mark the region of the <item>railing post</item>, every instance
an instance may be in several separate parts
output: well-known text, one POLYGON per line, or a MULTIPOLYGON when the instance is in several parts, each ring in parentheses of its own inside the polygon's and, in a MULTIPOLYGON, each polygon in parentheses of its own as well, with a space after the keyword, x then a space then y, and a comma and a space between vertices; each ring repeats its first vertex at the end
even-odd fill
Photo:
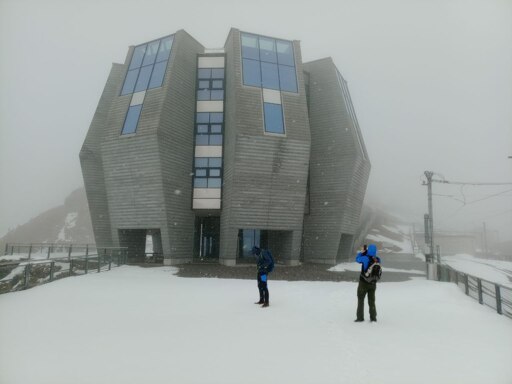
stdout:
POLYGON ((497 313, 501 315, 502 313, 501 293, 500 287, 498 284, 495 284, 495 293, 496 299, 497 313))
POLYGON ((458 277, 459 275, 458 271, 455 271, 455 283, 458 287, 458 279, 459 281, 458 277))
POLYGON ((119 268, 120 264, 120 252, 118 252, 117 257, 117 265, 119 268))
POLYGON ((112 249, 110 252, 109 259, 109 263, 108 268, 109 272, 111 270, 112 258, 112 249))
POLYGON ((51 245, 48 245, 47 259, 51 258, 50 257, 51 249, 51 245))
POLYGON ((102 255, 98 254, 98 261, 97 272, 100 273, 101 269, 101 256, 102 255))
POLYGON ((25 265, 24 278, 24 289, 26 289, 29 287, 30 273, 30 268, 31 264, 27 264, 25 265))
POLYGON ((86 244, 86 257, 88 255, 89 251, 89 246, 90 245, 86 244))
POLYGON ((72 251, 72 244, 70 244, 68 251, 68 259, 70 259, 72 251))
POLYGON ((69 276, 72 276, 73 263, 73 259, 70 260, 69 269, 69 276))
POLYGON ((480 304, 483 304, 483 300, 482 285, 481 279, 477 279, 478 293, 478 299, 480 304))
POLYGON ((13 255, 14 246, 11 246, 11 255, 13 255))
POLYGON ((88 272, 88 256, 87 254, 85 261, 85 274, 89 273, 88 272))
POLYGON ((4 255, 7 255, 8 253, 8 242, 7 244, 6 242, 5 247, 4 255))
POLYGON ((463 275, 465 276, 465 294, 468 295, 469 295, 469 279, 467 274, 463 275))
POLYGON ((29 248, 28 257, 29 261, 31 258, 32 248, 32 244, 30 244, 29 248))
POLYGON ((51 262, 50 273, 50 282, 53 281, 54 277, 54 268, 55 262, 53 261, 51 262))

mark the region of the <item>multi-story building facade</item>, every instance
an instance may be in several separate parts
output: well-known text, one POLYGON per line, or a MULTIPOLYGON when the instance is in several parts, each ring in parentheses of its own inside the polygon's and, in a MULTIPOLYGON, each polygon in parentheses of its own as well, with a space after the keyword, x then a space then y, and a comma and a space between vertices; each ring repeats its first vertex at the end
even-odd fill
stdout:
POLYGON ((369 176, 370 164, 346 83, 330 58, 302 63, 299 42, 262 36, 231 29, 223 49, 208 50, 184 31, 130 48, 124 64, 114 64, 80 153, 80 158, 97 246, 127 246, 131 256, 144 255, 147 234, 152 236, 154 252, 162 254, 165 264, 178 264, 201 259, 217 259, 222 264, 233 265, 249 256, 253 245, 271 248, 277 260, 287 264, 295 264, 301 261, 333 264, 350 256, 369 176))

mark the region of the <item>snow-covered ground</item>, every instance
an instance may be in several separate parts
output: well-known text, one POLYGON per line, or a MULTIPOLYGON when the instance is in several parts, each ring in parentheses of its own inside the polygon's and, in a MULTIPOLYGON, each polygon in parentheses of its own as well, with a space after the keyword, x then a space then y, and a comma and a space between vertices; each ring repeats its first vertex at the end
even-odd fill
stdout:
POLYGON ((512 262, 508 261, 492 260, 479 258, 466 254, 460 254, 452 256, 443 256, 441 261, 458 271, 496 283, 512 288, 512 262))
POLYGON ((378 323, 354 323, 356 304, 356 283, 269 281, 271 306, 265 310, 253 304, 257 297, 256 281, 245 280, 195 279, 176 277, 171 267, 141 268, 124 266, 106 273, 69 278, 28 290, 0 296, 0 382, 9 384, 70 383, 112 384, 169 383, 365 383, 416 383, 511 384, 512 365, 506 363, 512 355, 512 321, 467 297, 454 284, 427 281, 423 278, 400 283, 380 283, 377 292, 378 323))

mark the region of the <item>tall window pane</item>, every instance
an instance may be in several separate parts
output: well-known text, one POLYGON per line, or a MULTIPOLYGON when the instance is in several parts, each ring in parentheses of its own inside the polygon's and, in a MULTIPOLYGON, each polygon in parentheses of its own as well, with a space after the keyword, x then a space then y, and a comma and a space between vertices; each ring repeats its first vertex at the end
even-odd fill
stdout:
POLYGON ((139 121, 140 113, 142 108, 142 104, 139 105, 131 106, 130 105, 125 121, 122 132, 122 134, 128 134, 133 133, 136 131, 138 122, 139 121))
POLYGON ((214 113, 210 113, 210 122, 213 123, 222 123, 223 121, 223 113, 219 112, 212 112, 214 113))
POLYGON ((202 68, 198 69, 198 78, 201 79, 207 79, 211 78, 211 69, 209 68, 202 68))
POLYGON ((144 66, 152 64, 155 62, 156 57, 158 50, 160 41, 156 41, 149 44, 148 44, 142 65, 144 66))
POLYGON ((245 85, 261 87, 261 79, 260 66, 260 62, 255 60, 243 59, 243 81, 245 85))
POLYGON ((160 87, 162 85, 167 65, 167 61, 166 61, 155 64, 149 85, 148 89, 160 87))
POLYGON ((133 69, 135 70, 128 71, 123 88, 121 94, 122 95, 133 93, 133 92, 139 71, 139 69, 133 69))
POLYGON ((293 53, 293 47, 291 42, 283 41, 276 41, 278 59, 278 63, 286 65, 295 66, 294 58, 293 53))
POLYGON ((242 42, 242 57, 252 59, 259 60, 259 54, 258 39, 257 37, 252 35, 242 34, 241 38, 242 42))
POLYGON ((224 68, 213 68, 212 71, 211 77, 215 79, 223 79, 224 77, 224 68))
POLYGON ((272 89, 279 90, 279 84, 278 69, 277 64, 261 62, 262 87, 272 89))
POLYGON ((279 76, 280 86, 281 90, 291 92, 297 92, 297 87, 295 67, 291 67, 282 65, 279 65, 279 76))
POLYGON ((276 50, 274 42, 274 39, 273 39, 261 37, 259 38, 260 54, 260 60, 266 62, 277 63, 277 57, 276 50))
POLYGON ((151 74, 153 67, 154 66, 149 66, 145 67, 142 67, 136 84, 134 92, 136 92, 143 91, 147 89, 151 74))
POLYGON ((278 104, 264 103, 264 108, 265 130, 266 132, 275 133, 284 133, 283 115, 282 110, 282 106, 278 104))
POLYGON ((144 56, 146 48, 146 45, 142 45, 135 48, 134 51, 129 68, 130 69, 138 68, 141 66, 144 56))
POLYGON ((163 61, 168 59, 171 50, 173 39, 172 35, 168 37, 161 40, 160 46, 156 61, 157 62, 163 61))
POLYGON ((196 122, 199 123, 208 123, 209 121, 209 113, 207 112, 200 112, 196 114, 196 122))

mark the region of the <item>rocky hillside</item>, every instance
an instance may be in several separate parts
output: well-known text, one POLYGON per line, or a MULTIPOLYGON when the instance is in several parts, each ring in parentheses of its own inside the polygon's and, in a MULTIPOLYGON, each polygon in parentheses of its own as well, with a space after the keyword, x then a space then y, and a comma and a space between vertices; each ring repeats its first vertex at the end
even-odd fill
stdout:
POLYGON ((70 243, 89 244, 94 243, 94 239, 87 201, 84 188, 80 188, 72 192, 66 199, 63 205, 51 209, 39 215, 28 222, 10 231, 2 238, 0 238, 0 253, 2 253, 6 243, 70 243))

